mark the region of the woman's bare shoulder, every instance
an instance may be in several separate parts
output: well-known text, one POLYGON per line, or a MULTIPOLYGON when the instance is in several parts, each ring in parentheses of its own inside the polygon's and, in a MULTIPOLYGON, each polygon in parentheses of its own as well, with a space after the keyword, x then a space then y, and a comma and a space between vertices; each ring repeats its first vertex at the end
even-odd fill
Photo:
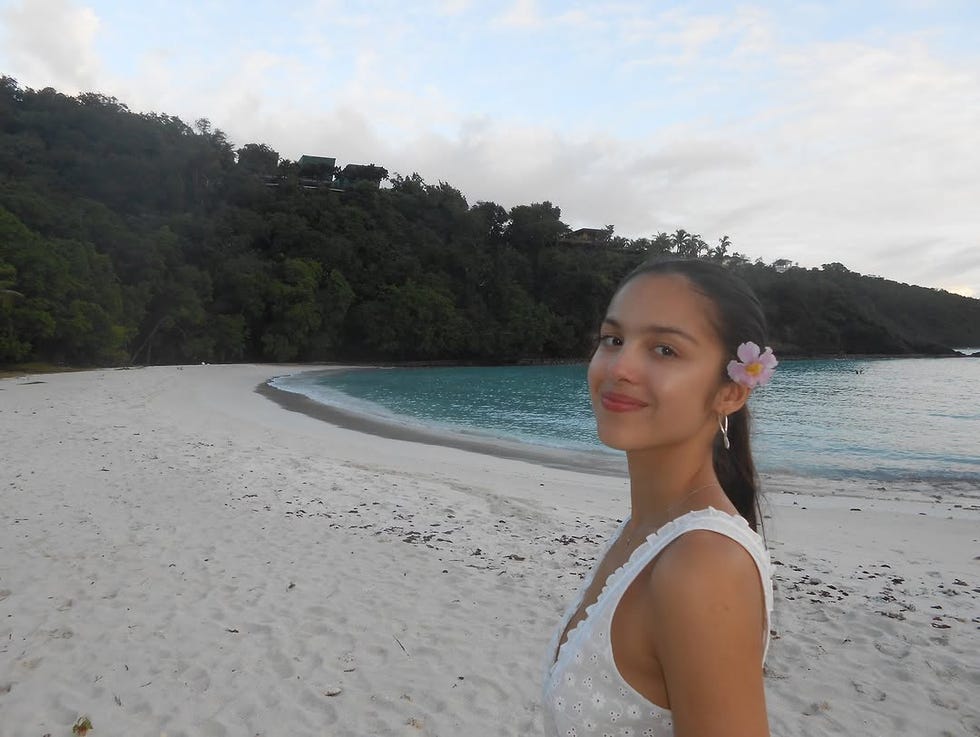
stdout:
POLYGON ((656 653, 670 697, 678 734, 731 734, 768 735, 762 673, 764 602, 761 580, 752 555, 737 541, 725 535, 701 529, 688 531, 669 544, 649 573, 647 587, 650 621, 656 624, 656 653))
POLYGON ((679 569, 723 566, 725 572, 732 573, 741 568, 746 568, 750 571, 754 571, 754 561, 752 555, 740 541, 726 534, 709 529, 696 528, 687 531, 668 543, 658 557, 657 563, 652 570, 664 573, 675 572, 679 569))
POLYGON ((761 586, 757 567, 751 553, 738 541, 727 535, 706 529, 693 529, 682 534, 668 544, 651 567, 648 580, 648 586, 659 601, 663 601, 662 596, 667 596, 677 602, 680 596, 694 604, 700 596, 715 600, 719 595, 744 593, 746 589, 754 591, 761 586))

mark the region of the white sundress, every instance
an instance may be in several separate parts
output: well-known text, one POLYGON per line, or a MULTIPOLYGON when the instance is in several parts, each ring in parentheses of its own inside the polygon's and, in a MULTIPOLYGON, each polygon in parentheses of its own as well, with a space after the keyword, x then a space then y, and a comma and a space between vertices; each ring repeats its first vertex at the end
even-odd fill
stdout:
MULTIPOLYGON (((584 616, 571 631, 555 657, 560 638, 572 616, 577 612, 597 572, 598 564, 583 585, 575 602, 567 611, 548 650, 549 664, 543 694, 545 734, 549 737, 671 737, 674 732, 670 711, 649 701, 624 680, 614 662, 610 635, 613 616, 620 600, 636 576, 674 539, 689 530, 706 529, 723 534, 738 542, 750 553, 758 568, 763 587, 766 608, 763 664, 769 647, 769 624, 773 603, 770 557, 762 539, 742 517, 709 507, 689 512, 667 523, 641 543, 622 566, 610 574, 595 603, 587 607, 584 616)), ((606 545, 599 562, 625 527, 625 520, 606 545)))

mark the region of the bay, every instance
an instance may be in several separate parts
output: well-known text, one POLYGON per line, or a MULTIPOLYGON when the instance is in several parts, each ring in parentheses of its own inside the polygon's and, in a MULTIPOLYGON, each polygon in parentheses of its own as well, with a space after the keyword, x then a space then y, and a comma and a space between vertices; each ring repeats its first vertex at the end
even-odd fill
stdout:
MULTIPOLYGON (((951 358, 783 360, 772 383, 755 392, 750 402, 756 463, 762 472, 822 478, 964 484, 980 488, 980 360, 951 358)), ((555 448, 612 452, 597 440, 585 379, 585 364, 548 366, 396 368, 301 373, 275 380, 274 387, 303 394, 320 402, 410 426, 419 426, 449 432, 477 434, 555 448)))

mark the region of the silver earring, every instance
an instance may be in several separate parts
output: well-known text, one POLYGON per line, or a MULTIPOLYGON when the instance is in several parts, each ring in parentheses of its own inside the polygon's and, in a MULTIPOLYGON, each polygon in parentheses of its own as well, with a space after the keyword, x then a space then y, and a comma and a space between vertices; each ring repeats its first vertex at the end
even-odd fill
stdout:
POLYGON ((729 423, 728 416, 723 415, 719 417, 719 426, 722 436, 723 445, 726 450, 730 450, 730 441, 728 435, 728 429, 729 423))

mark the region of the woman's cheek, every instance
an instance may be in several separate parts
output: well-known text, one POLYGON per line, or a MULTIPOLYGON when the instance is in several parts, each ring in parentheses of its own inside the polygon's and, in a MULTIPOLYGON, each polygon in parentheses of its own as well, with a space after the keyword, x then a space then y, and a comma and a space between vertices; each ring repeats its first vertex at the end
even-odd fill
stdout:
POLYGON ((594 353, 590 361, 587 372, 587 384, 591 393, 595 394, 599 385, 602 381, 605 373, 605 367, 606 359, 600 346, 594 353))

